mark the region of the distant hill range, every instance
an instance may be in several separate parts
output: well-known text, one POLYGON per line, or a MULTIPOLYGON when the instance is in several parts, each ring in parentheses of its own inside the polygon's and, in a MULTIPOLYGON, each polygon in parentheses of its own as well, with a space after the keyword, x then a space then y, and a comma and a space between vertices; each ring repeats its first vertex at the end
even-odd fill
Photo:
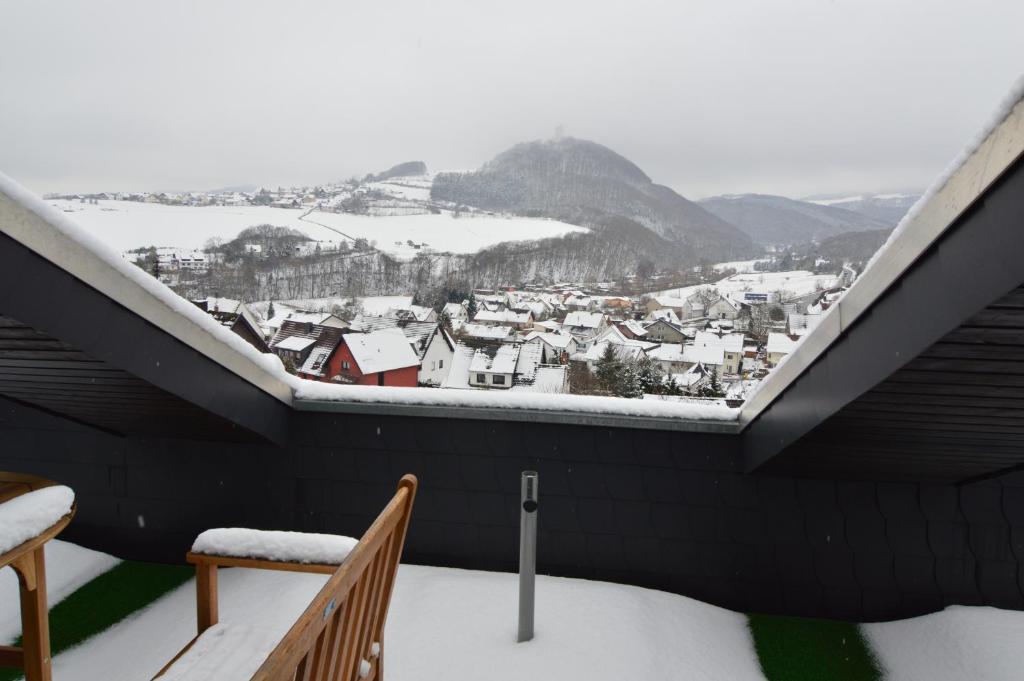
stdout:
POLYGON ((829 205, 823 205, 773 195, 751 194, 717 196, 699 201, 700 205, 717 216, 735 225, 761 246, 774 246, 800 244, 824 239, 844 233, 885 229, 895 225, 858 212, 829 205))
POLYGON ((821 195, 806 197, 802 201, 843 209, 861 214, 883 222, 894 227, 920 197, 922 192, 911 192, 909 193, 897 193, 849 196, 835 195, 821 195))
POLYGON ((614 241, 621 246, 631 243, 630 254, 676 265, 706 259, 726 259, 759 251, 748 234, 667 187, 656 184, 636 165, 610 149, 594 142, 571 138, 521 143, 500 154, 477 171, 465 173, 440 173, 435 177, 431 195, 433 200, 522 215, 554 218, 589 227, 598 232, 608 229, 615 230, 614 241))

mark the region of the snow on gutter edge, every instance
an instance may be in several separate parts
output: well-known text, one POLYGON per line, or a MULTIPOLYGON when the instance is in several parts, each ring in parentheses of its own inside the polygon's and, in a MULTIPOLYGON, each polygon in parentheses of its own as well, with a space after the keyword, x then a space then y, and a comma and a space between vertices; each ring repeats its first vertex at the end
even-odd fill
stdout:
POLYGON ((804 337, 795 350, 783 358, 742 406, 739 419, 741 427, 745 427, 767 408, 849 328, 956 220, 961 214, 1019 158, 1024 156, 1024 75, 1021 75, 1003 98, 984 126, 906 214, 847 293, 829 309, 819 325, 804 337))

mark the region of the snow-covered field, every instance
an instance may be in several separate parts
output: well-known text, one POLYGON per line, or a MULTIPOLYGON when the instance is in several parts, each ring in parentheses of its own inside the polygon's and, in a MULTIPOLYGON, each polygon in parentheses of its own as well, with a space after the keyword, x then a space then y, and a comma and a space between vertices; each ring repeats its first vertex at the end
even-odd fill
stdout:
MULTIPOLYGON (((812 293, 817 290, 832 287, 835 283, 836 277, 832 275, 816 275, 808 271, 799 270, 783 272, 756 272, 736 274, 709 285, 715 287, 722 295, 739 294, 747 292, 771 294, 780 290, 784 290, 793 296, 800 296, 812 293)), ((698 285, 660 291, 648 295, 654 296, 662 296, 685 299, 702 287, 698 285)))
POLYGON ((587 231, 583 228, 553 220, 517 217, 474 215, 465 214, 457 218, 450 213, 382 217, 336 213, 316 212, 309 218, 354 238, 364 238, 376 242, 377 248, 400 258, 412 258, 424 248, 440 252, 472 253, 504 241, 523 241, 559 236, 573 232, 587 231), (423 248, 418 249, 408 244, 409 239, 423 248))
MULTIPOLYGON (((324 311, 330 311, 336 306, 344 307, 351 298, 343 297, 328 297, 326 298, 314 298, 274 301, 275 311, 278 315, 286 308, 315 312, 324 311)), ((383 316, 388 310, 396 308, 406 308, 412 304, 412 296, 369 296, 358 298, 360 304, 364 313, 371 316, 383 316)), ((250 308, 265 319, 270 301, 259 301, 251 304, 250 308)))
POLYGON ((497 216, 453 217, 451 213, 376 217, 334 213, 316 212, 301 220, 305 210, 256 206, 230 207, 225 206, 193 207, 122 201, 102 201, 92 204, 63 200, 52 200, 47 202, 63 211, 73 220, 119 252, 148 245, 199 248, 212 236, 230 240, 247 227, 263 224, 294 228, 317 240, 334 241, 362 238, 376 242, 379 249, 402 258, 410 257, 422 251, 407 244, 410 240, 430 250, 471 253, 503 241, 540 239, 585 230, 579 227, 553 220, 497 216))
POLYGON ((752 273, 756 271, 755 266, 760 263, 767 263, 771 261, 766 258, 752 260, 718 263, 713 266, 713 271, 720 272, 727 270, 734 270, 738 273, 752 273))

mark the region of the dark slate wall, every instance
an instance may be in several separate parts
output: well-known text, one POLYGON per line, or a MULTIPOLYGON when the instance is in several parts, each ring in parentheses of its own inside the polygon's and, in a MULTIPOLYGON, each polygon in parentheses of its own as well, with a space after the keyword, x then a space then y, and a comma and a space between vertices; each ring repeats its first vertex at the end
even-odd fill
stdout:
POLYGON ((405 555, 409 562, 514 571, 517 559, 519 471, 530 468, 541 471, 539 566, 542 572, 631 583, 673 591, 738 610, 869 620, 915 615, 955 603, 1023 608, 1024 477, 1014 476, 961 488, 907 483, 821 481, 743 475, 737 438, 721 435, 466 420, 294 413, 288 447, 117 438, 0 400, 0 469, 35 472, 75 486, 81 507, 65 538, 126 557, 180 562, 194 535, 206 527, 229 525, 360 534, 392 492, 400 474, 412 471, 422 482, 405 555))

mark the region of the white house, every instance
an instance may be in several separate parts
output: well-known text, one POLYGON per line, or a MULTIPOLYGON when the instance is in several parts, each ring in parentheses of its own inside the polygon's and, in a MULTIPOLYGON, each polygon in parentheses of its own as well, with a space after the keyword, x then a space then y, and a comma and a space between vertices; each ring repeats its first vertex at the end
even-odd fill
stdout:
POLYGON ((442 311, 442 314, 447 314, 452 321, 457 321, 464 322, 469 320, 469 318, 465 302, 461 303, 446 303, 442 311))
POLYGON ((455 342, 444 329, 438 326, 433 333, 425 342, 425 348, 421 355, 420 369, 418 373, 418 382, 422 385, 440 386, 444 384, 452 365, 455 349, 455 342))
POLYGON ((740 304, 726 297, 719 297, 707 307, 706 316, 711 319, 724 319, 733 320, 738 316, 741 308, 740 304))
POLYGON ((713 333, 700 331, 695 335, 693 346, 700 347, 720 348, 724 354, 722 369, 725 374, 737 374, 742 370, 743 348, 743 334, 727 334, 720 336, 713 333))
POLYGON ((606 318, 602 313, 576 311, 568 313, 563 321, 563 328, 576 338, 580 351, 585 351, 590 345, 595 337, 606 325, 606 318))
POLYGON ((578 344, 575 338, 569 334, 538 332, 534 331, 525 337, 526 344, 535 343, 542 347, 541 361, 546 364, 560 364, 564 355, 567 359, 578 351, 578 344))
POLYGON ((514 344, 502 344, 500 345, 477 348, 470 362, 468 383, 471 387, 505 389, 511 389, 521 346, 514 344))

